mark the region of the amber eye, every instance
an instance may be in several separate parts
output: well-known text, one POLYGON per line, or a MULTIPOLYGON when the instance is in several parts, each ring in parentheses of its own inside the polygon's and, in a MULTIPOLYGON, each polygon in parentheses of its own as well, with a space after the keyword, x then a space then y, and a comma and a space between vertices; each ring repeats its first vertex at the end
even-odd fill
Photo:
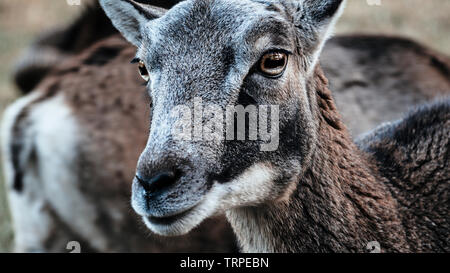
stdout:
POLYGON ((143 61, 139 61, 138 64, 138 66, 139 72, 142 78, 147 82, 150 80, 150 77, 147 69, 143 61))
POLYGON ((259 63, 259 70, 266 76, 275 78, 281 76, 283 73, 287 65, 288 60, 288 56, 286 53, 280 52, 272 52, 265 54, 261 59, 259 63))

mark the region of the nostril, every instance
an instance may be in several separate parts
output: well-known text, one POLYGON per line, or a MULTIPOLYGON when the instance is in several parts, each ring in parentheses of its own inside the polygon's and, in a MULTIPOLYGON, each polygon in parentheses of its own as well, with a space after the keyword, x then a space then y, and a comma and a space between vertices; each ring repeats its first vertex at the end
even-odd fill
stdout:
POLYGON ((149 179, 144 177, 139 174, 136 175, 136 178, 139 183, 144 189, 148 194, 152 193, 157 192, 169 187, 175 183, 178 179, 180 176, 178 171, 174 171, 176 172, 167 172, 161 173, 149 179))
POLYGON ((148 184, 146 179, 142 176, 140 174, 136 174, 136 179, 140 185, 144 188, 145 191, 148 191, 148 188, 149 184, 148 184))

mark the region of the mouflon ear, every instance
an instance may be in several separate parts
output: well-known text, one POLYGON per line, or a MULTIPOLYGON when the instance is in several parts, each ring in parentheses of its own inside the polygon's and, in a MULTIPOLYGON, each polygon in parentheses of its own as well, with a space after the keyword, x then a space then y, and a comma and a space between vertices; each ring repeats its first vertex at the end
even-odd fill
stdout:
POLYGON ((311 20, 315 23, 323 26, 329 24, 334 18, 340 16, 339 12, 340 8, 343 4, 344 0, 304 0, 303 4, 305 11, 309 18, 311 20))
POLYGON ((298 38, 306 52, 302 52, 309 56, 310 56, 310 68, 313 69, 323 46, 326 41, 331 35, 333 29, 336 22, 344 8, 346 0, 285 0, 293 14, 294 23, 298 30, 298 38))
POLYGON ((158 18, 164 15, 168 9, 180 1, 169 0, 161 1, 147 1, 153 4, 147 4, 142 1, 126 0, 100 0, 101 5, 107 15, 111 20, 113 24, 129 42, 136 46, 140 45, 142 38, 142 27, 151 20, 158 18))

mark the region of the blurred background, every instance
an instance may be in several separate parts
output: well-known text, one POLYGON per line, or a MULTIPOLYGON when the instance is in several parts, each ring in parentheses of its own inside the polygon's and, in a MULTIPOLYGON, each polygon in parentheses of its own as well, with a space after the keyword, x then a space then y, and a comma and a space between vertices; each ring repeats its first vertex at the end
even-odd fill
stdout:
MULTIPOLYGON (((450 0, 379 0, 381 5, 368 5, 378 1, 374 0, 348 0, 347 9, 337 27, 337 34, 348 33, 362 33, 396 35, 408 37, 450 56, 450 0)), ((22 52, 31 42, 42 31, 70 23, 77 15, 81 13, 89 1, 81 0, 81 6, 68 6, 67 1, 55 0, 0 0, 0 118, 5 107, 15 99, 17 95, 10 78, 12 68, 15 62, 22 52)), ((0 252, 8 252, 11 248, 13 237, 3 182, 0 180, 0 252)), ((3 178, 0 169, 0 179, 3 178)))

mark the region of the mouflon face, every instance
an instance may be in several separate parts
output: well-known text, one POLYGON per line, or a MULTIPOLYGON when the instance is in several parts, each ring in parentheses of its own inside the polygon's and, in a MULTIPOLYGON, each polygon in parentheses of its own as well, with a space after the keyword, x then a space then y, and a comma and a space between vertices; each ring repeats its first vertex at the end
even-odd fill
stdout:
POLYGON ((316 65, 320 51, 342 6, 342 0, 265 1, 261 0, 206 0, 184 1, 167 11, 134 1, 101 0, 101 4, 114 24, 130 42, 138 48, 135 62, 148 87, 148 94, 152 101, 151 128, 147 145, 140 158, 133 187, 132 206, 151 230, 162 235, 179 235, 187 233, 206 218, 233 208, 252 206, 279 200, 297 183, 303 168, 310 160, 317 129, 312 110, 315 98, 308 93, 306 87, 316 65))

